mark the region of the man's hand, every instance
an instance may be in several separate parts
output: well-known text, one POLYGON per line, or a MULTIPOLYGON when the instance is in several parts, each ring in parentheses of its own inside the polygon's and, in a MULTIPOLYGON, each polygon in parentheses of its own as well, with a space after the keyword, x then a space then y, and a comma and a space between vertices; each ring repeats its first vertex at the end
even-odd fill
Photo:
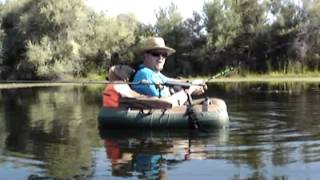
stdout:
POLYGON ((203 86, 196 85, 192 85, 189 89, 188 92, 193 95, 200 95, 204 93, 205 91, 203 87, 203 86))
POLYGON ((200 79, 195 79, 197 80, 194 80, 191 82, 192 86, 190 87, 192 94, 196 95, 200 95, 204 93, 205 91, 206 89, 207 91, 207 86, 204 80, 200 79))

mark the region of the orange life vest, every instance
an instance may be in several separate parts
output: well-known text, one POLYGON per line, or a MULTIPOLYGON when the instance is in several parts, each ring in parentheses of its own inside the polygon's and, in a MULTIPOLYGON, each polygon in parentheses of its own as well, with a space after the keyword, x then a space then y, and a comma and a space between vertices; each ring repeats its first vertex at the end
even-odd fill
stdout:
POLYGON ((109 84, 105 89, 103 95, 103 106, 106 107, 119 107, 119 103, 120 95, 115 89, 113 84, 109 84))

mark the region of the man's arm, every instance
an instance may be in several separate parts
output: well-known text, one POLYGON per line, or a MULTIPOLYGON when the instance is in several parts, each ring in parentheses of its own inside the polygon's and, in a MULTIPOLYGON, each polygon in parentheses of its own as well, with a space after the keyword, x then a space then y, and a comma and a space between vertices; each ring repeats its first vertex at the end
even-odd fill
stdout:
MULTIPOLYGON (((138 71, 135 76, 133 80, 133 82, 139 82, 137 83, 144 81, 142 82, 153 83, 160 82, 161 79, 157 79, 155 78, 153 73, 148 71, 152 71, 147 69, 143 69, 139 71, 138 71)), ((156 85, 146 84, 141 83, 141 85, 133 85, 132 88, 139 93, 150 96, 159 96, 159 89, 156 85)), ((161 96, 168 96, 162 90, 161 92, 161 96)))

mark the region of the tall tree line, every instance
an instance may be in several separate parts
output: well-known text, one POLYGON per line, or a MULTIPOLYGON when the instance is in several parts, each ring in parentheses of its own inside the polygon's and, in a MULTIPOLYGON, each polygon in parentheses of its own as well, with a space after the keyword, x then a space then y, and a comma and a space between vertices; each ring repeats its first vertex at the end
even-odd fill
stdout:
POLYGON ((95 75, 104 75, 109 67, 114 64, 129 64, 134 66, 140 62, 139 53, 139 45, 146 36, 163 36, 167 44, 178 50, 175 54, 169 57, 165 71, 174 76, 188 76, 211 75, 230 65, 240 66, 240 72, 266 73, 275 71, 285 73, 302 73, 308 71, 320 71, 320 0, 303 0, 299 1, 287 0, 274 1, 270 0, 212 0, 205 3, 201 13, 194 12, 193 17, 184 20, 177 6, 173 4, 166 8, 160 8, 156 13, 157 20, 154 25, 144 24, 138 21, 133 14, 122 14, 115 17, 109 17, 103 13, 98 13, 87 7, 84 0, 9 0, 0 5, 0 79, 50 79, 89 78, 95 75))

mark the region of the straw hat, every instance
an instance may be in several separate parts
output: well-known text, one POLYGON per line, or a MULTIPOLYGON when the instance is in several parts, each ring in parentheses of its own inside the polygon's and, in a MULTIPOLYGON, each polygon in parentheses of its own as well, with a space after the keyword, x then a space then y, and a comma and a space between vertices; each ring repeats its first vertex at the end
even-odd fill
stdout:
POLYGON ((164 50, 170 55, 175 52, 177 51, 175 49, 166 46, 165 43, 164 39, 160 37, 150 37, 145 40, 141 49, 142 54, 143 53, 147 51, 154 50, 164 50))
POLYGON ((129 66, 125 65, 114 65, 109 69, 108 78, 111 81, 118 81, 116 80, 125 81, 129 81, 129 80, 131 76, 135 71, 134 69, 129 66))

